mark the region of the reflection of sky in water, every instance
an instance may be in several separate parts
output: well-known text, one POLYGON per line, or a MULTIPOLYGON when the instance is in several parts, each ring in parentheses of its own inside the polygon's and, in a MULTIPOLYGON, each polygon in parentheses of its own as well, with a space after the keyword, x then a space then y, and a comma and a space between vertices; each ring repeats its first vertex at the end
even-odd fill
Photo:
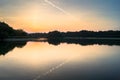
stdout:
POLYGON ((58 46, 49 45, 48 43, 26 43, 28 44, 24 47, 20 49, 21 48, 16 48, 12 51, 8 53, 4 56, 0 56, 0 80, 33 80, 35 77, 35 79, 50 80, 71 80, 89 78, 86 80, 91 80, 94 78, 98 78, 103 80, 110 77, 111 78, 117 78, 120 73, 120 68, 119 70, 120 65, 119 62, 120 56, 119 52, 120 52, 119 46, 101 46, 97 45, 87 46, 83 46, 71 44, 62 44, 58 46))

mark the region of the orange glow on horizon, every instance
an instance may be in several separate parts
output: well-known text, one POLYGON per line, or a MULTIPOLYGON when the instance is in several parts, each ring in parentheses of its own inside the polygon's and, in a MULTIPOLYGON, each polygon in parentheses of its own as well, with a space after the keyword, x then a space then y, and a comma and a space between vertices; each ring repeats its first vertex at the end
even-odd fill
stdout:
POLYGON ((105 30, 109 29, 106 27, 114 27, 116 22, 115 22, 112 20, 98 16, 96 12, 91 12, 93 13, 86 11, 82 11, 81 9, 81 13, 79 13, 76 11, 70 11, 72 12, 71 16, 67 15, 63 13, 58 10, 58 12, 54 10, 55 8, 48 4, 45 4, 45 3, 41 5, 37 3, 31 3, 24 5, 27 7, 25 7, 21 10, 17 11, 15 15, 14 13, 14 16, 2 18, 4 19, 1 19, 5 21, 14 28, 17 29, 22 29, 26 31, 27 32, 47 32, 55 30, 64 31, 72 31, 89 30, 94 30, 96 31, 101 30, 105 30))

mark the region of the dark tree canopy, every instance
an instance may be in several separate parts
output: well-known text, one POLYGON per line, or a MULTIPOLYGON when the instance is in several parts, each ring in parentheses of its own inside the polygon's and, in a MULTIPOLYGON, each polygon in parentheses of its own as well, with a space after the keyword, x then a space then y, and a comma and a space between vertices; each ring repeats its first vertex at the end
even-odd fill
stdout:
POLYGON ((57 31, 53 31, 48 33, 48 38, 50 38, 54 39, 63 37, 61 33, 62 32, 57 31))
POLYGON ((15 36, 26 36, 27 34, 25 31, 21 30, 16 30, 11 27, 6 23, 4 22, 0 22, 0 39, 2 39, 15 36))
POLYGON ((38 33, 28 34, 24 31, 20 29, 18 30, 16 30, 11 27, 6 23, 4 22, 0 22, 0 40, 4 39, 5 38, 13 38, 11 37, 16 38, 20 38, 18 37, 23 38, 21 37, 25 38, 23 37, 38 38, 48 38, 51 42, 51 39, 55 41, 55 40, 59 40, 59 41, 64 38, 69 38, 67 37, 72 38, 87 38, 85 37, 89 38, 87 37, 96 38, 120 38, 120 31, 115 31, 111 30, 107 31, 92 31, 84 30, 76 32, 64 32, 54 31, 47 33, 38 33))

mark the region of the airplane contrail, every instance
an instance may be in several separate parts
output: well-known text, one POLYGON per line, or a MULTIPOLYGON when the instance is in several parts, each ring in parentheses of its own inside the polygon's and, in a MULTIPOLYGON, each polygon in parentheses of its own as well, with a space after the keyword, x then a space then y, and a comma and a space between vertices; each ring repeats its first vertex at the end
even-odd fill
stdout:
POLYGON ((67 60, 63 62, 54 67, 53 67, 46 72, 41 75, 39 75, 32 80, 39 80, 44 77, 50 74, 56 70, 60 69, 60 68, 66 64, 66 63, 70 61, 67 60))
POLYGON ((72 15, 70 13, 61 8, 50 1, 48 0, 44 0, 44 1, 53 7, 57 9, 67 15, 72 15))

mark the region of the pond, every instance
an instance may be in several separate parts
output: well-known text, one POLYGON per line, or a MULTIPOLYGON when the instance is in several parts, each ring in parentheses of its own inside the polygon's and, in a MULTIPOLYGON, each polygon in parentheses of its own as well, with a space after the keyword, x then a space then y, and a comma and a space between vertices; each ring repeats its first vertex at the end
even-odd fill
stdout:
POLYGON ((18 45, 18 42, 9 42, 7 43, 0 43, 0 80, 119 80, 120 78, 120 46, 118 45, 112 45, 114 46, 106 45, 97 45, 99 44, 90 45, 70 44, 64 43, 57 45, 52 45, 46 42, 20 42, 18 45))

